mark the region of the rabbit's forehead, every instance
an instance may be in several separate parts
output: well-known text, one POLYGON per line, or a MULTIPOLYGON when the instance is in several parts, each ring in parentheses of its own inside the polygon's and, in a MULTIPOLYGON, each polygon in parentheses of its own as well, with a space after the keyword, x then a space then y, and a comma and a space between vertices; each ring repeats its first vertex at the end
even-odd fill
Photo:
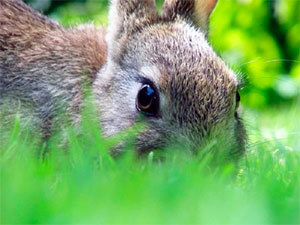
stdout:
POLYGON ((209 80, 214 81, 210 84, 219 85, 224 85, 230 91, 234 91, 238 83, 236 76, 216 54, 206 40, 204 34, 192 27, 184 23, 177 23, 173 24, 165 24, 153 26, 148 29, 140 35, 136 37, 139 41, 133 46, 135 54, 135 61, 139 63, 139 67, 144 67, 144 65, 151 66, 153 71, 154 72, 153 76, 157 79, 158 75, 157 69, 160 71, 160 83, 163 84, 173 79, 183 79, 185 82, 189 80, 200 84, 209 80), (216 80, 221 80, 224 82, 214 82, 216 80))

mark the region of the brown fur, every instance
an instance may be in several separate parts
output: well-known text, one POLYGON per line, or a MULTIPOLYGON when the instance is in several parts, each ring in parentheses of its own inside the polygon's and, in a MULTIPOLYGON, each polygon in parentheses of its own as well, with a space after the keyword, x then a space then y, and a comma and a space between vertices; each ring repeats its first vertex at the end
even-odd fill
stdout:
POLYGON ((102 29, 97 29, 91 25, 83 27, 66 29, 33 10, 20 1, 14 0, 0 0, 0 80, 0 103, 5 100, 10 102, 19 101, 26 106, 30 105, 30 114, 36 114, 32 116, 46 122, 41 122, 42 132, 47 136, 56 117, 54 116, 58 109, 67 111, 73 117, 74 122, 79 119, 78 115, 80 108, 82 97, 82 86, 86 83, 93 83, 97 72, 105 62, 106 58, 106 44, 104 39, 105 31, 102 29))
POLYGON ((154 0, 112 0, 110 10, 109 25, 106 32, 91 26, 66 29, 37 13, 17 0, 0 0, 0 89, 0 99, 17 99, 23 102, 31 102, 34 114, 41 120, 42 132, 49 131, 52 122, 44 122, 56 120, 55 111, 62 106, 72 117, 75 124, 79 119, 82 97, 82 86, 87 83, 92 84, 93 94, 99 110, 99 116, 104 136, 110 136, 130 127, 141 117, 136 107, 136 96, 145 79, 157 88, 160 98, 159 117, 145 117, 148 128, 138 136, 136 145, 139 152, 147 152, 176 142, 185 148, 192 151, 204 148, 210 143, 215 142, 214 149, 226 150, 230 153, 239 155, 244 151, 246 137, 245 130, 238 116, 235 98, 238 84, 236 76, 214 52, 206 39, 209 17, 217 0, 166 0, 161 16, 157 11, 154 0))

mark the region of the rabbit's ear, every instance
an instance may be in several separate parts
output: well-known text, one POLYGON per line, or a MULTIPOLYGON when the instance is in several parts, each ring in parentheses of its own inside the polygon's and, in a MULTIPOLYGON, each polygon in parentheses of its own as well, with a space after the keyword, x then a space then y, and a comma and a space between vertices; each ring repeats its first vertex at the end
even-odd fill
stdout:
POLYGON ((162 19, 166 21, 173 21, 178 17, 180 17, 186 20, 190 21, 198 27, 199 27, 205 32, 207 32, 208 27, 208 23, 210 15, 215 7, 217 2, 217 0, 166 0, 163 7, 162 15, 162 19))
POLYGON ((109 15, 109 23, 107 33, 107 41, 110 49, 110 45, 114 45, 116 43, 125 36, 129 36, 131 34, 140 30, 144 27, 151 24, 156 22, 158 18, 158 14, 155 2, 155 0, 111 0, 111 3, 109 15))

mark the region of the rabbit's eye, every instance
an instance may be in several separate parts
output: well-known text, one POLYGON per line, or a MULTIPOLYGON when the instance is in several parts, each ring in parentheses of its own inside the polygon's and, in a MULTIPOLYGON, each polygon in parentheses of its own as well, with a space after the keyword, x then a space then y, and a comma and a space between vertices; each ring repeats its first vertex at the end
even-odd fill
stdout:
POLYGON ((158 112, 159 100, 158 96, 154 88, 150 87, 152 86, 148 84, 144 84, 139 91, 137 96, 136 105, 137 109, 142 112, 148 116, 156 116, 158 112))

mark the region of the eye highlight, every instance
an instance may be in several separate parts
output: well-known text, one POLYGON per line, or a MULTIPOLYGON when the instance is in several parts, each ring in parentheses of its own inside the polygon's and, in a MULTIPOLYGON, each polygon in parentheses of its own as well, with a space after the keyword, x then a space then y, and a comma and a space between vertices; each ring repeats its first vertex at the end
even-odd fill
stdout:
POLYGON ((144 84, 140 89, 137 96, 136 100, 136 104, 137 110, 143 113, 148 116, 156 116, 158 115, 159 107, 159 99, 158 94, 156 90, 152 85, 148 84, 144 84))

